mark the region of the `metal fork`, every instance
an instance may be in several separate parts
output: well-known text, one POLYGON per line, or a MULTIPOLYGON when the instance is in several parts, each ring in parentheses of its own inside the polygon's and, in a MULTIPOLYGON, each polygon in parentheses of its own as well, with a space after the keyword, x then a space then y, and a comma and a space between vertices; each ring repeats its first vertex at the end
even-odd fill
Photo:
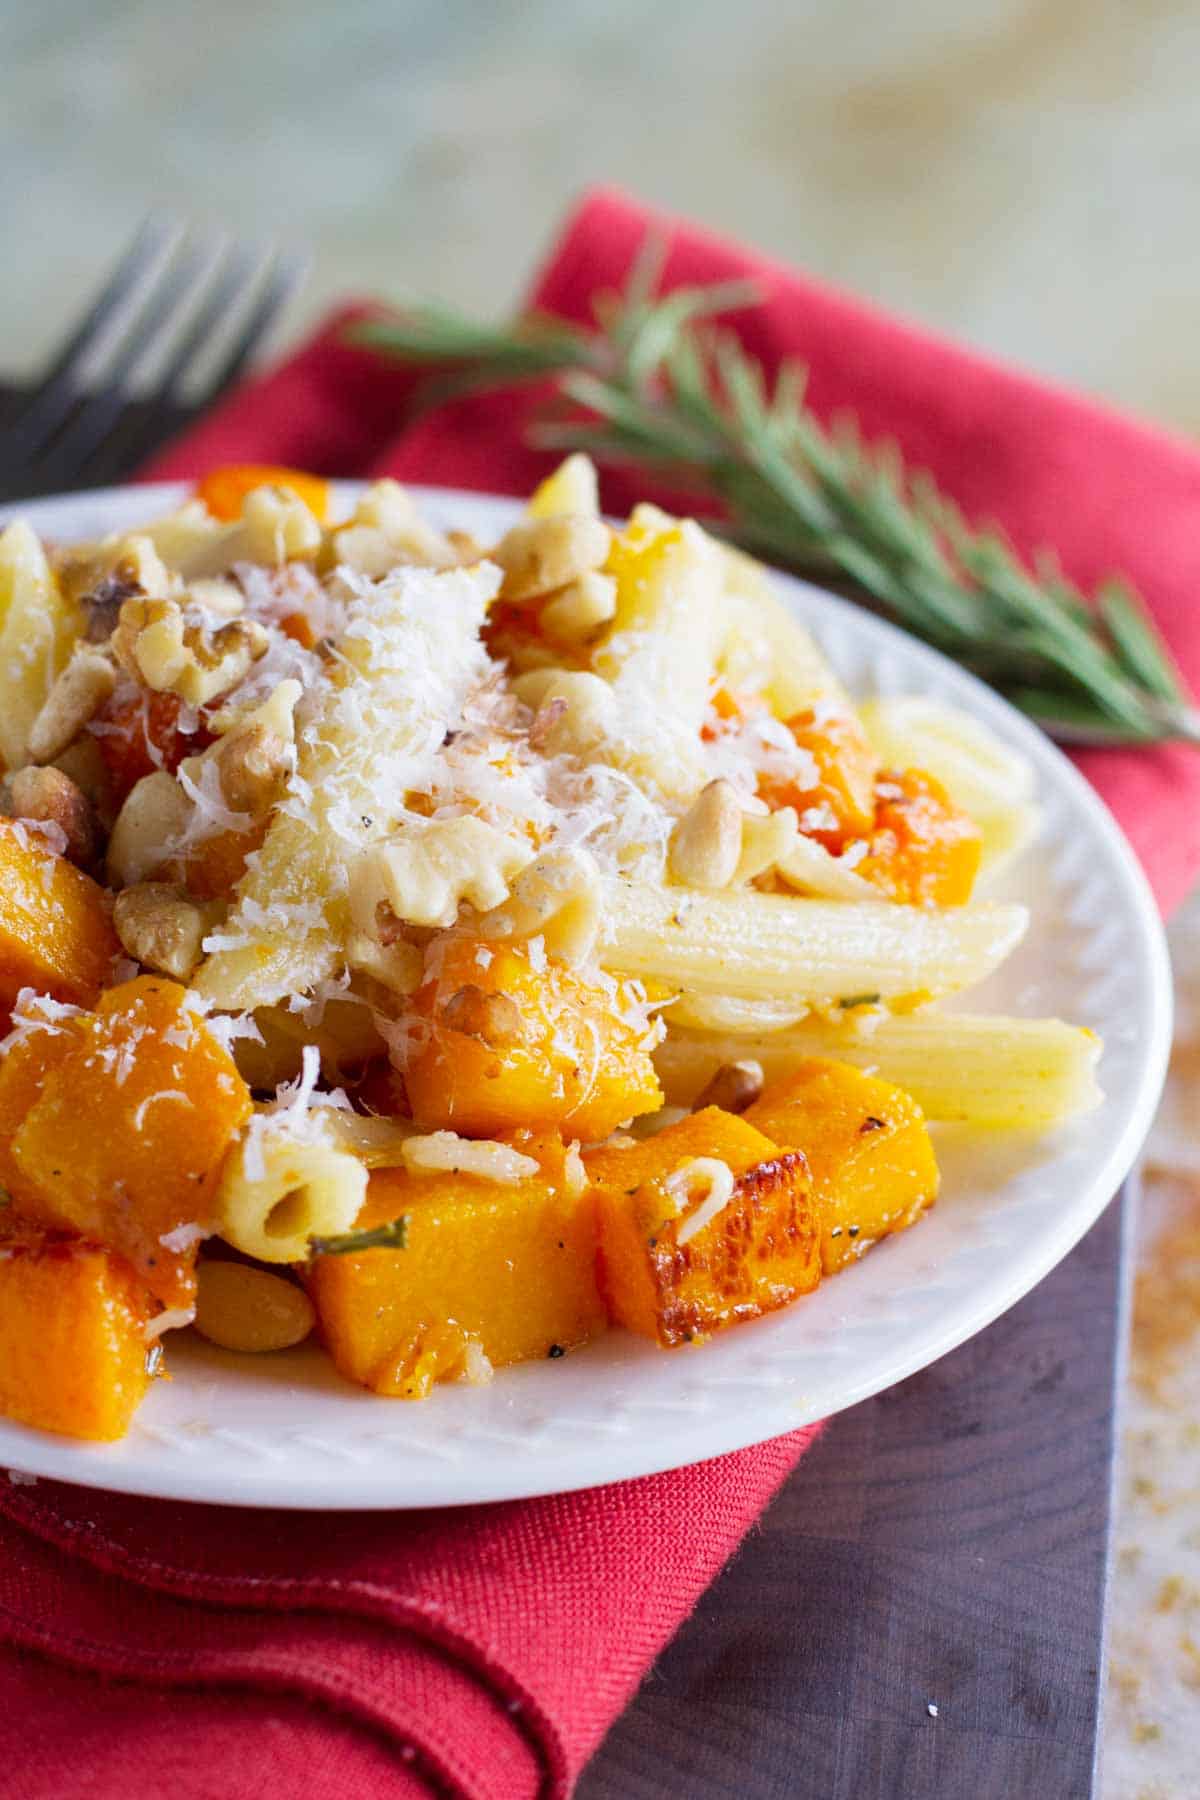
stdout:
POLYGON ((150 218, 142 226, 83 315, 32 387, 19 391, 0 416, 0 501, 121 480, 237 379, 306 275, 306 256, 220 240, 183 229, 166 219, 150 218))

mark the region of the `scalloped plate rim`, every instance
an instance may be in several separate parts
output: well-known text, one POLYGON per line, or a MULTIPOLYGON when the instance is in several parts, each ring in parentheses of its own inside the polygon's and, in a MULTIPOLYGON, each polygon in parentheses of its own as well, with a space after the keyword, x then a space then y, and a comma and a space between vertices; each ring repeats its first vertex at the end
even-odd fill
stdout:
MULTIPOLYGON (((881 1344, 860 1368, 824 1391, 792 1383, 780 1345, 793 1336, 803 1358, 807 1313, 800 1306, 742 1328, 694 1353, 661 1353, 612 1332, 589 1351, 554 1364, 502 1371, 487 1390, 444 1389, 421 1406, 419 1423, 436 1417, 443 1429, 433 1442, 406 1445, 418 1409, 366 1395, 327 1375, 308 1386, 316 1352, 299 1352, 254 1379, 215 1350, 188 1347, 172 1390, 195 1395, 199 1416, 162 1426, 154 1420, 159 1388, 149 1397, 128 1438, 116 1446, 81 1444, 0 1421, 0 1469, 155 1498, 283 1508, 366 1510, 480 1503, 549 1494, 661 1472, 736 1450, 830 1415, 904 1379, 964 1342, 1019 1300, 1075 1246, 1126 1177, 1147 1134, 1165 1077, 1171 1034, 1171 984, 1163 930, 1144 873, 1103 801, 1054 745, 982 683, 897 627, 812 584, 779 574, 780 589, 812 623, 906 672, 898 691, 912 691, 922 673, 1032 757, 1039 774, 1039 798, 1080 821, 1113 885, 1104 894, 1108 933, 1126 933, 1134 1023, 1121 1027, 1120 1060, 1131 1065, 1130 1086, 1102 1112, 1104 1152, 1089 1156, 1077 1133, 1054 1134, 1017 1180, 1082 1159, 1086 1178, 1074 1198, 1034 1193, 1020 1204, 1052 1213, 1037 1241, 976 1289, 955 1290, 939 1320, 935 1306, 918 1329, 891 1320, 896 1294, 871 1281, 881 1344), (614 1404, 575 1421, 556 1398, 514 1433, 503 1422, 526 1391, 561 1383, 572 1368, 600 1372, 597 1392, 614 1404), (285 1433, 228 1428, 204 1415, 251 1390, 282 1399, 285 1433), (332 1391, 338 1438, 305 1429, 306 1414, 332 1391), (629 1405, 628 1382, 649 1376, 664 1397, 629 1405), (707 1403, 708 1389, 733 1388, 736 1402, 723 1412, 707 1403), (677 1356, 682 1395, 671 1398, 677 1356), (373 1429, 352 1435, 352 1425, 370 1418, 373 1429), (544 1437, 557 1416, 561 1438, 544 1437)), ((0 514, 27 517, 49 535, 77 537, 128 524, 179 503, 188 484, 145 484, 45 498, 0 514)), ((878 1267, 934 1277, 924 1296, 938 1296, 937 1263, 920 1257, 924 1226, 878 1248, 869 1262, 819 1291, 824 1307, 815 1344, 872 1329, 855 1311, 853 1284, 878 1267), (848 1317, 826 1318, 835 1303, 848 1317)), ((506 496, 412 485, 431 513, 469 528, 515 516, 521 502, 506 496)), ((1003 1224, 1002 1199, 978 1212, 982 1227, 1003 1224)), ((334 483, 337 505, 350 502, 363 483, 334 483)), ((957 1196, 949 1195, 930 1217, 943 1219, 957 1196)), ((989 1250, 985 1229, 978 1243, 981 1264, 989 1250)), ((1029 942, 1041 936, 1036 915, 1029 942)))

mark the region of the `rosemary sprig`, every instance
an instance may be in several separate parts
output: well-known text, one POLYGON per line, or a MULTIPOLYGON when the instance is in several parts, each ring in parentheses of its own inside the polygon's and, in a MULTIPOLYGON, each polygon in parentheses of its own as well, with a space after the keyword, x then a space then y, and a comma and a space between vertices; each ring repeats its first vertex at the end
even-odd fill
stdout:
POLYGON ((1047 559, 1028 567, 998 531, 971 526, 927 475, 909 473, 895 444, 865 445, 851 422, 825 427, 805 403, 805 369, 785 363, 773 382, 716 316, 761 298, 748 282, 680 289, 656 299, 657 250, 640 260, 623 295, 599 299, 594 332, 533 315, 510 327, 482 328, 435 304, 353 328, 354 338, 432 372, 417 395, 424 406, 470 391, 549 381, 558 403, 535 417, 530 436, 538 446, 586 450, 599 460, 649 468, 719 512, 715 527, 763 558, 816 576, 866 600, 988 681, 1060 740, 1135 744, 1179 738, 1200 745, 1200 717, 1144 605, 1126 582, 1113 578, 1089 602, 1047 559))
POLYGON ((407 1247, 409 1215, 401 1215, 395 1219, 379 1226, 341 1234, 322 1237, 315 1236, 309 1239, 309 1256, 352 1254, 378 1248, 402 1250, 407 1247))

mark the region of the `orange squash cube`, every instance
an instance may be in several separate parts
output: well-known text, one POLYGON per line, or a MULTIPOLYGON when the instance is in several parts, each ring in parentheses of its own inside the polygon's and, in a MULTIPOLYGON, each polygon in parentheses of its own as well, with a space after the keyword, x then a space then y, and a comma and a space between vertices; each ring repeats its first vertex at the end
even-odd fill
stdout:
POLYGON ((402 1398, 422 1398, 433 1382, 469 1371, 468 1346, 477 1346, 495 1367, 569 1351, 605 1329, 606 1319, 595 1281, 595 1214, 589 1193, 572 1190, 560 1141, 517 1136, 510 1141, 541 1164, 540 1173, 512 1185, 458 1174, 413 1175, 398 1169, 373 1171, 358 1228, 377 1226, 404 1214, 408 1221, 406 1248, 319 1256, 312 1265, 308 1283, 327 1344, 341 1373, 377 1392, 402 1398))
POLYGON ((248 494, 261 486, 274 486, 286 488, 306 504, 319 522, 324 522, 328 512, 330 492, 328 481, 321 477, 283 466, 248 464, 224 466, 211 471, 199 480, 195 492, 211 515, 226 522, 240 518, 243 502, 248 494))
POLYGON ((196 843, 183 855, 173 859, 167 867, 170 878, 183 884, 191 896, 201 901, 229 898, 246 873, 248 858, 262 847, 269 824, 269 814, 245 831, 222 830, 196 843))
POLYGON ((884 1236, 911 1225, 937 1197, 940 1174, 921 1107, 902 1089, 840 1061, 812 1058, 775 1083, 743 1114, 744 1120, 779 1143, 803 1151, 812 1173, 813 1189, 820 1218, 823 1273, 834 1274, 884 1236))
POLYGON ((113 957, 120 953, 104 890, 86 874, 39 843, 37 837, 9 819, 0 819, 0 1004, 10 1008, 22 988, 31 987, 65 1001, 86 1005, 92 1003, 110 974, 113 957))
POLYGON ((0 1231, 0 1414, 26 1425, 85 1439, 108 1441, 122 1437, 148 1386, 146 1325, 155 1309, 148 1292, 122 1260, 107 1249, 69 1237, 42 1233, 14 1222, 0 1231))
POLYGON ((23 1215, 44 1227, 69 1229, 117 1251, 165 1307, 187 1308, 194 1297, 195 1242, 163 1243, 182 1228, 207 1222, 222 1160, 233 1137, 251 1114, 250 1092, 230 1057, 185 1005, 186 989, 163 978, 143 976, 103 993, 95 1013, 68 1022, 63 1033, 35 1032, 0 1061, 0 1119, 14 1128, 3 1156, 15 1201, 23 1215), (32 1096, 17 1124, 14 1117, 32 1096))
POLYGON ((586 1142, 602 1139, 623 1122, 663 1104, 644 1025, 621 1016, 633 993, 628 983, 594 984, 552 958, 536 969, 526 946, 448 939, 437 981, 426 985, 414 998, 415 1011, 428 1022, 428 1038, 404 1071, 413 1116, 423 1128, 450 1128, 464 1135, 490 1137, 517 1129, 556 1130, 586 1142))
POLYGON ((867 834, 873 826, 875 811, 874 787, 879 761, 855 713, 825 707, 803 711, 786 722, 799 748, 810 753, 813 780, 765 783, 762 791, 773 808, 792 805, 800 815, 801 829, 833 851, 839 850, 848 839, 867 834))
POLYGON ((118 810, 134 786, 146 776, 160 769, 174 773, 182 760, 203 750, 211 741, 211 735, 201 720, 194 731, 186 732, 179 728, 184 713, 183 702, 174 694, 125 685, 107 700, 95 720, 95 742, 108 776, 110 796, 114 810, 118 810))
POLYGON ((804 1155, 780 1150, 772 1140, 739 1117, 711 1106, 636 1144, 592 1150, 584 1159, 597 1197, 600 1239, 600 1282, 613 1320, 665 1347, 696 1341, 730 1325, 775 1310, 816 1287, 820 1278, 819 1223, 804 1155), (691 1162, 724 1164, 734 1179, 729 1200, 697 1228, 691 1221, 703 1217, 704 1201, 677 1186, 691 1162))
MULTIPOLYGON (((85 1038, 88 1015, 67 1011, 56 1019, 48 1012, 44 1023, 35 1022, 11 1039, 0 1061, 0 1187, 9 1194, 23 1220, 40 1216, 40 1189, 25 1176, 13 1152, 18 1131, 40 1098, 48 1079, 85 1038)), ((6 1216, 0 1211, 0 1229, 6 1216)))
POLYGON ((972 818, 951 803, 936 779, 916 769, 882 775, 876 787, 877 804, 874 826, 868 838, 869 850, 855 870, 890 898, 906 905, 956 906, 968 903, 981 865, 983 834, 972 818))

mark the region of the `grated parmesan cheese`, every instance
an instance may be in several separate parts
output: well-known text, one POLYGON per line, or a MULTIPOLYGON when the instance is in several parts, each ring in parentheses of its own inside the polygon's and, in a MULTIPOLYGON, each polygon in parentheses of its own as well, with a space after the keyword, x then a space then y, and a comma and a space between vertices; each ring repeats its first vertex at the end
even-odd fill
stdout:
POLYGON ((19 991, 13 1010, 10 1030, 0 1041, 0 1058, 38 1031, 61 1032, 63 1020, 81 1016, 85 1010, 81 1007, 57 1000, 30 987, 25 987, 19 991))
POLYGON ((148 1343, 154 1343, 168 1331, 183 1328, 191 1324, 195 1316, 195 1308, 181 1308, 165 1309, 149 1321, 143 1328, 143 1338, 148 1343))
POLYGON ((442 1131, 407 1138, 399 1148, 404 1166, 412 1173, 445 1173, 473 1175, 505 1185, 514 1185, 539 1174, 540 1166, 536 1160, 496 1141, 466 1139, 451 1131, 442 1131))
POLYGON ((725 1162, 709 1157, 686 1158, 664 1182, 664 1190, 675 1203, 677 1212, 682 1213, 689 1203, 698 1198, 701 1203, 683 1219, 676 1232, 676 1243, 683 1246, 707 1226, 725 1207, 733 1196, 736 1188, 735 1176, 725 1162))
POLYGON ((193 1107, 194 1103, 191 1097, 180 1089, 164 1089, 147 1096, 136 1108, 133 1119, 134 1129, 140 1132, 143 1128, 146 1114, 151 1106, 168 1101, 193 1107))
POLYGON ((212 1235, 210 1229, 197 1223, 185 1223, 160 1236, 159 1242, 162 1247, 172 1254, 183 1255, 194 1246, 212 1235))

